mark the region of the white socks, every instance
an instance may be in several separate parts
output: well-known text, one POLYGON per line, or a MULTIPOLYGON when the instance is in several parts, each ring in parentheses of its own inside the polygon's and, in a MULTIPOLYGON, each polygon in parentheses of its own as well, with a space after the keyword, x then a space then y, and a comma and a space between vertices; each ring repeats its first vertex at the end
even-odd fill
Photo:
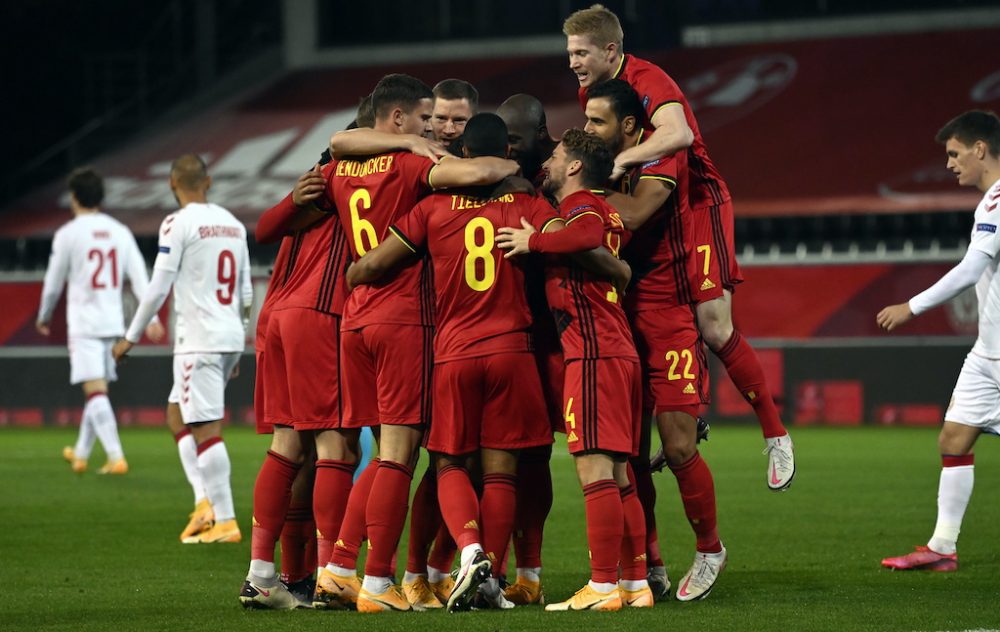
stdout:
POLYGON ((362 588, 368 592, 376 595, 385 593, 392 585, 392 579, 388 577, 378 577, 365 575, 362 584, 362 588))
POLYGON ((527 580, 536 583, 540 581, 541 567, 517 567, 516 571, 517 577, 522 577, 527 580))
POLYGON ((105 393, 92 395, 88 400, 84 409, 84 418, 89 420, 93 429, 105 450, 109 463, 121 460, 124 456, 118 433, 116 419, 109 400, 105 393))
POLYGON ((951 554, 955 553, 962 520, 970 499, 974 482, 974 466, 970 464, 942 468, 939 485, 937 522, 934 533, 928 544, 929 549, 942 554, 951 554))
POLYGON ((477 552, 483 551, 481 544, 477 543, 465 546, 461 552, 461 566, 463 567, 472 562, 477 552))
POLYGON ((441 581, 450 575, 450 573, 430 566, 427 567, 428 573, 428 581, 432 583, 436 583, 441 581))
POLYGON ((206 497, 203 480, 198 466, 197 445, 193 436, 187 429, 177 441, 177 446, 182 466, 187 479, 193 490, 196 505, 206 497))
POLYGON ((591 580, 588 583, 591 588, 596 591, 602 593, 609 593, 613 591, 617 590, 618 586, 616 583, 597 583, 591 580))
POLYGON ((231 465, 225 445, 220 437, 207 440, 198 448, 197 463, 204 486, 205 493, 212 505, 215 514, 216 522, 224 522, 235 518, 235 513, 230 482, 231 465))
POLYGON ((92 419, 92 414, 88 414, 89 409, 85 406, 81 419, 78 439, 74 448, 74 458, 84 460, 88 460, 97 437, 94 431, 92 419))

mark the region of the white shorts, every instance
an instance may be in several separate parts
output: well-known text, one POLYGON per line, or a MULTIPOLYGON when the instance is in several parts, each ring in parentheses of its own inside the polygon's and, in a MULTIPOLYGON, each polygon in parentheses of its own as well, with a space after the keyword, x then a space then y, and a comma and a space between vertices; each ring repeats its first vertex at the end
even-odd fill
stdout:
POLYGON ((117 338, 69 337, 68 344, 71 370, 70 383, 74 385, 94 380, 117 381, 117 376, 115 363, 112 354, 112 348, 117 338))
POLYGON ((944 420, 979 428, 985 432, 1000 434, 1000 360, 991 360, 970 352, 966 357, 955 387, 949 407, 944 420))
POLYGON ((167 402, 179 404, 184 424, 221 420, 224 415, 224 390, 233 370, 237 366, 241 354, 237 352, 229 353, 202 353, 180 354, 174 356, 173 367, 174 383, 167 402))

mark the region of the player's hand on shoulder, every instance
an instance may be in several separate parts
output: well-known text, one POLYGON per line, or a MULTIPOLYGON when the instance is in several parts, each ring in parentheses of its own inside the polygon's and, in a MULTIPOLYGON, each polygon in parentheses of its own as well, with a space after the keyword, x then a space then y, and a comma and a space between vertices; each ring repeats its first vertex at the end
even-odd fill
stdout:
POLYGON ((876 321, 879 327, 888 332, 890 332, 912 319, 913 315, 907 302, 888 306, 882 309, 876 316, 876 321))
POLYGON ((415 135, 409 135, 407 142, 407 147, 410 152, 416 155, 427 157, 435 163, 438 163, 442 157, 450 155, 447 149, 438 141, 415 135))
POLYGON ((115 361, 120 364, 122 360, 132 348, 134 344, 123 338, 116 342, 112 349, 112 354, 115 361))
POLYGON ((525 254, 530 252, 529 242, 531 235, 537 232, 536 228, 522 216, 521 221, 521 227, 500 227, 498 230, 498 236, 495 244, 500 248, 509 251, 504 255, 506 259, 520 254, 525 254))
POLYGON ((37 321, 35 326, 37 331, 42 335, 47 337, 51 335, 51 331, 48 323, 40 321, 37 321))
POLYGON ((293 203, 297 206, 305 206, 317 200, 323 193, 326 187, 326 180, 320 170, 320 166, 318 163, 313 169, 300 176, 293 190, 292 195, 293 203))
POLYGON ((159 342, 164 338, 165 332, 163 325, 159 322, 150 322, 145 329, 146 336, 153 342, 159 342))
POLYGON ((621 159, 621 154, 615 160, 612 172, 609 178, 609 182, 612 183, 616 182, 627 172, 627 167, 621 159))

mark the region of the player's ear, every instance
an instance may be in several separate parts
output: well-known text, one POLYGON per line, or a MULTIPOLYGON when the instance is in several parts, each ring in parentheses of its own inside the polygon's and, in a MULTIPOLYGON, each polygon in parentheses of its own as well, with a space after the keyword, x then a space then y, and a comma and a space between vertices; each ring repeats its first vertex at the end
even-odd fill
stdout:
POLYGON ((976 157, 981 160, 985 158, 986 154, 987 147, 985 142, 981 140, 977 140, 973 145, 976 157))
POLYGON ((582 169, 583 164, 581 160, 573 160, 568 163, 566 169, 566 176, 573 176, 579 173, 582 169))
POLYGON ((618 52, 618 46, 616 42, 611 42, 606 45, 604 50, 605 50, 607 58, 609 62, 615 58, 618 52))
POLYGON ((405 122, 405 114, 401 108, 396 108, 392 110, 391 118, 393 122, 396 127, 402 128, 405 122))
POLYGON ((623 129, 626 134, 631 134, 635 131, 636 127, 636 118, 630 115, 625 117, 622 122, 623 129))

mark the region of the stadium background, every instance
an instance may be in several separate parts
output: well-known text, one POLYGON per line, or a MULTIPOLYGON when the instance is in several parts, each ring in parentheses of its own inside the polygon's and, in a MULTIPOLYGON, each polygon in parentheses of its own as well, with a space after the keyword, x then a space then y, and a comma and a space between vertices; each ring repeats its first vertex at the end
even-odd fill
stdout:
MULTIPOLYGON (((765 0, 607 1, 626 28, 625 49, 658 62, 681 84, 696 110, 707 144, 735 196, 738 251, 747 277, 735 300, 737 322, 757 347, 793 437, 801 426, 937 426, 976 326, 975 296, 968 292, 890 337, 877 332, 873 316, 882 305, 905 300, 940 276, 964 253, 977 193, 957 187, 932 136, 945 121, 965 109, 1000 109, 1000 58, 993 54, 1000 31, 1000 13, 994 2, 949 0, 769 2, 765 0)), ((431 84, 448 76, 471 80, 480 90, 483 110, 490 110, 513 92, 529 92, 544 102, 553 136, 582 122, 560 32, 561 19, 590 1, 459 3, 452 0, 362 3, 309 0, 7 1, 0 7, 1 111, 8 123, 0 159, 0 418, 2 444, 24 457, 58 452, 15 427, 68 426, 43 430, 62 441, 80 420, 79 390, 67 384, 64 307, 58 306, 52 339, 40 338, 33 325, 52 233, 70 217, 62 179, 72 167, 91 162, 106 176, 109 193, 103 209, 131 226, 150 264, 161 217, 175 209, 165 180, 170 160, 185 151, 202 153, 216 182, 209 198, 231 209, 253 229, 257 216, 289 190, 298 174, 314 162, 330 134, 351 120, 357 100, 387 71, 409 72, 431 84)), ((935 463, 932 427, 919 435, 925 454, 887 434, 872 442, 862 428, 816 428, 810 436, 839 458, 834 469, 821 469, 817 448, 801 447, 818 476, 829 477, 824 504, 811 516, 826 524, 881 525, 883 520, 839 497, 842 469, 881 471, 855 454, 857 439, 882 456, 893 453, 901 472, 881 482, 887 495, 911 495, 910 473, 921 471, 919 496, 928 510, 902 518, 922 521, 915 538, 928 529, 935 463)), ((160 426, 170 381, 169 345, 140 346, 111 394, 122 426, 160 426)), ((750 412, 719 366, 713 365, 711 420, 716 431, 756 441, 750 412)), ((235 425, 252 422, 252 362, 243 362, 244 374, 229 386, 227 418, 235 425)), ((15 485, 1 515, 9 525, 22 507, 71 502, 76 491, 61 488, 42 495, 15 485)), ((139 433, 124 438, 156 455, 180 486, 179 470, 165 444, 139 433)), ((259 306, 275 250, 250 243, 259 306)), ((719 474, 720 506, 758 517, 750 500, 725 498, 735 479, 724 471, 719 474)), ((238 510, 245 517, 254 464, 233 468, 238 510)), ((999 589, 987 570, 965 593, 996 598, 999 589)), ((763 465, 740 452, 735 461, 758 478, 763 465)), ((883 594, 882 608, 906 607, 901 594, 883 594)), ((869 573, 877 562, 873 555, 851 563, 869 573)), ((26 566, 8 538, 7 561, 26 566)), ((872 581, 833 595, 866 594, 872 581)), ((832 630, 842 619, 797 627, 832 630)), ((749 581, 779 584, 784 579, 766 574, 749 581)), ((995 526, 995 521, 970 513, 970 523, 995 526)), ((234 454, 262 455, 262 442, 234 454)), ((811 532, 833 538, 844 534, 832 527, 811 532)), ((869 604, 842 616, 863 620, 869 604)), ((31 622, 26 604, 12 621, 31 622)), ((791 494, 807 494, 804 480, 791 494)), ((744 613, 736 609, 729 630, 744 613)), ((997 566, 992 552, 982 561, 997 566)))

